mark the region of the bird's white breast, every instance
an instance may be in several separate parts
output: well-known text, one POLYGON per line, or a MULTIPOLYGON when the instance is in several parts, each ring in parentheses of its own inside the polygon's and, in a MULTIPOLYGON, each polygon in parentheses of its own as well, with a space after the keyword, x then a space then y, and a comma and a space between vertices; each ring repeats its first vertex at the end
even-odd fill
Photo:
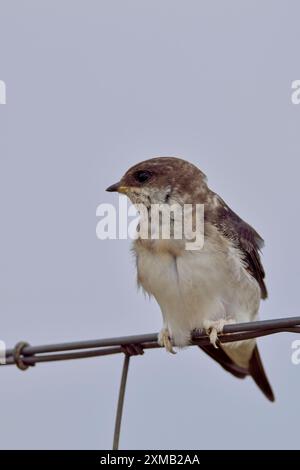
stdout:
POLYGON ((231 318, 238 322, 254 320, 258 310, 260 299, 260 288, 255 280, 245 269, 239 251, 233 247, 231 243, 223 240, 216 234, 206 238, 202 250, 198 251, 189 251, 176 244, 176 239, 167 243, 158 240, 145 243, 140 241, 135 242, 134 249, 136 253, 137 261, 138 281, 147 292, 155 297, 161 309, 165 325, 169 330, 176 345, 183 346, 188 344, 192 330, 203 328, 203 320, 217 320, 221 318, 231 318))

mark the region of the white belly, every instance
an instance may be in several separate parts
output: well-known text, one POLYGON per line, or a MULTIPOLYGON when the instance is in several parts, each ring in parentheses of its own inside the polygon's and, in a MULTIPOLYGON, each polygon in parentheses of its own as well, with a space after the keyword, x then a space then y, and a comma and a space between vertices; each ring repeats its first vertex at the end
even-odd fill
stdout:
POLYGON ((230 318, 238 322, 252 321, 256 316, 258 311, 260 299, 260 289, 257 282, 248 273, 243 266, 238 251, 230 247, 226 250, 217 250, 215 245, 206 240, 204 247, 201 251, 190 251, 184 250, 177 256, 166 250, 151 250, 141 245, 135 245, 139 282, 147 292, 155 297, 162 311, 165 326, 169 329, 174 342, 178 346, 184 346, 188 344, 192 330, 203 328, 203 320, 216 320, 222 318, 230 318))

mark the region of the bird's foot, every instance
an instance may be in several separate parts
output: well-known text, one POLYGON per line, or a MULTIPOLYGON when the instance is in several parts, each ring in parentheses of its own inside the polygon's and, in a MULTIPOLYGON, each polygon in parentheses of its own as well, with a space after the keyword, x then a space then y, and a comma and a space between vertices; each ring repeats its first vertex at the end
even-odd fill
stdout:
POLYGON ((224 326, 226 325, 235 323, 235 321, 231 319, 222 319, 215 321, 205 320, 203 326, 205 330, 207 335, 209 336, 210 342, 215 348, 218 348, 218 334, 223 332, 224 326))
POLYGON ((169 331, 167 328, 163 328, 159 333, 158 338, 158 343, 163 347, 169 352, 173 354, 177 354, 176 353, 173 348, 169 331))

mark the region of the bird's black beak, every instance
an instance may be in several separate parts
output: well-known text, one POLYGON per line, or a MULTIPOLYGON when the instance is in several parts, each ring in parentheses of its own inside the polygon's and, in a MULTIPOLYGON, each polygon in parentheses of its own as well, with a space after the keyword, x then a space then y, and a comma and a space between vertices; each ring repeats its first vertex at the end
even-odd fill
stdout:
POLYGON ((106 189, 106 191, 111 192, 117 192, 119 191, 120 183, 119 181, 118 183, 116 183, 110 186, 106 189))

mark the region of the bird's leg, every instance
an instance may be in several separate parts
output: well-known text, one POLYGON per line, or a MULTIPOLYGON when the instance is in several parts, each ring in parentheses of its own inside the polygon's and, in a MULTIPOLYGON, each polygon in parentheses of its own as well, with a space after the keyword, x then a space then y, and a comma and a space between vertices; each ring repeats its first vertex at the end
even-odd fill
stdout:
POLYGON ((165 328, 162 328, 158 335, 158 343, 163 347, 169 352, 173 354, 177 354, 176 353, 173 348, 173 346, 171 340, 170 333, 167 327, 163 327, 165 328))
POLYGON ((209 336, 210 342, 215 348, 218 348, 217 342, 218 340, 218 334, 223 332, 224 326, 226 325, 235 323, 236 322, 232 319, 220 319, 216 321, 206 320, 204 321, 203 326, 205 330, 207 335, 209 336))

